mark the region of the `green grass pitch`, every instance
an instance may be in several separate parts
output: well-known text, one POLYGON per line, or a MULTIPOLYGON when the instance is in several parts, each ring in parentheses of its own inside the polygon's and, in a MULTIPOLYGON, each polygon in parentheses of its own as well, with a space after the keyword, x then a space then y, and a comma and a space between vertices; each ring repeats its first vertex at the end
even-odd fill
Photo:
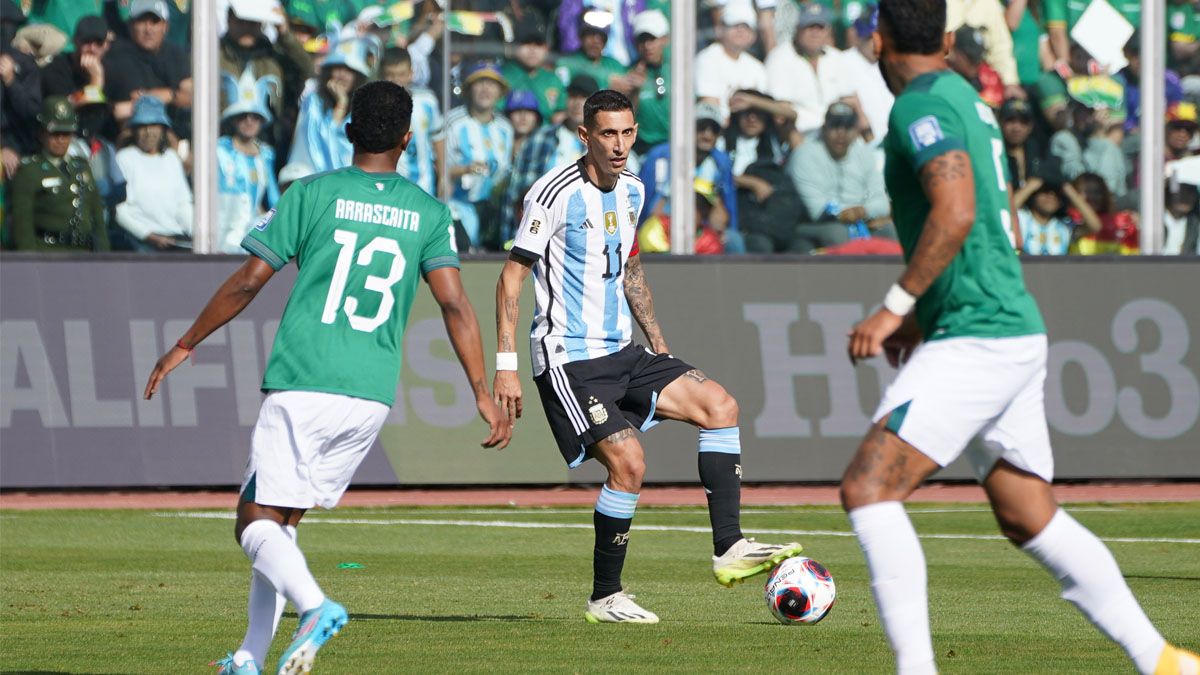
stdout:
MULTIPOLYGON (((591 575, 590 509, 348 509, 311 513, 298 537, 318 580, 329 595, 347 605, 353 620, 321 653, 316 666, 320 673, 755 672, 888 673, 893 665, 873 604, 861 554, 840 509, 817 507, 746 508, 742 526, 763 540, 796 539, 834 574, 839 598, 828 619, 813 627, 775 624, 762 599, 762 576, 730 590, 712 579, 706 513, 697 509, 642 508, 636 517, 624 582, 663 622, 656 626, 588 625, 581 618, 591 575), (761 531, 803 531, 793 536, 761 531)), ((233 539, 227 512, 19 511, 0 511, 0 672, 91 673, 204 673, 208 662, 236 647, 244 630, 248 564, 233 539)), ((993 517, 983 506, 914 504, 909 507, 928 560, 935 646, 943 673, 1133 673, 1122 654, 1058 596, 1058 586, 1041 568, 996 535, 993 517)), ((1164 636, 1195 650, 1200 644, 1200 504, 1076 504, 1067 509, 1109 543, 1135 593, 1164 636)), ((271 651, 276 659, 297 621, 290 607, 271 651)))

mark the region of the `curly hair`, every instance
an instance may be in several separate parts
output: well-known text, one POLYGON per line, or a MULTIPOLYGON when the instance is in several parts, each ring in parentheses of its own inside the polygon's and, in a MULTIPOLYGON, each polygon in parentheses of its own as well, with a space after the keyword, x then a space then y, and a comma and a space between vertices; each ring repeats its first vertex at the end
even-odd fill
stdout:
POLYGON ((346 129, 347 136, 357 151, 372 153, 382 153, 395 148, 409 131, 413 105, 412 97, 406 89, 391 82, 382 80, 368 83, 356 90, 351 101, 350 121, 346 129))
POLYGON ((879 0, 879 24, 890 36, 896 51, 903 54, 918 54, 923 55, 936 54, 942 50, 946 23, 946 0, 879 0))

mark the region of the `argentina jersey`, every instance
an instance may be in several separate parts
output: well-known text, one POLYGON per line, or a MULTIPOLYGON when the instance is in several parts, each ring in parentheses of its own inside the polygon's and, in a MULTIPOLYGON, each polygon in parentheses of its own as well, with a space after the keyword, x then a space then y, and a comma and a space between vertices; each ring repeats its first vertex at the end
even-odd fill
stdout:
POLYGON ((546 368, 616 353, 631 341, 632 319, 624 291, 624 262, 636 252, 636 226, 646 193, 640 179, 624 170, 612 190, 604 191, 589 180, 581 160, 556 167, 534 183, 526 194, 523 217, 511 251, 532 260, 536 303, 531 335, 531 351, 535 375, 541 374, 546 368))
POLYGON ((396 172, 407 178, 431 195, 436 196, 437 182, 435 163, 435 143, 443 139, 443 123, 437 98, 429 89, 413 88, 409 91, 413 99, 413 108, 410 126, 413 138, 398 163, 396 172))

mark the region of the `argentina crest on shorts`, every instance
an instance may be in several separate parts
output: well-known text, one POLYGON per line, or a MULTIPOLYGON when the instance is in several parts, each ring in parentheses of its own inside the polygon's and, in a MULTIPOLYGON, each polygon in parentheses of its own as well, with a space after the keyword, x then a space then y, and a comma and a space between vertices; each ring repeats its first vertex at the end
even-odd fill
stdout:
POLYGON ((608 420, 608 412, 604 405, 594 397, 590 397, 588 402, 589 404, 588 413, 593 425, 600 425, 604 423, 608 420))

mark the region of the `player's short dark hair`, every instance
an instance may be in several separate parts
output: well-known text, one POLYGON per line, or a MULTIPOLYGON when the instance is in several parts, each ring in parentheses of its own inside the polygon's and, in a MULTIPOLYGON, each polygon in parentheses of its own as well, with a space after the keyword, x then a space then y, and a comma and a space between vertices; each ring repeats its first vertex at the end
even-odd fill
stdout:
POLYGON ((411 64, 412 60, 409 52, 405 47, 388 47, 383 53, 381 64, 381 70, 386 67, 407 64, 411 64))
POLYGON ((405 88, 388 81, 368 82, 355 91, 351 103, 351 119, 346 130, 347 136, 357 150, 372 153, 381 153, 395 148, 409 131, 413 105, 412 97, 405 88))
POLYGON ((619 112, 633 109, 632 103, 625 95, 617 91, 609 89, 603 89, 589 96, 585 101, 583 119, 585 127, 593 128, 596 115, 600 112, 619 112))
POLYGON ((889 35, 897 52, 904 54, 936 54, 942 50, 946 23, 946 0, 879 0, 879 24, 889 35))

